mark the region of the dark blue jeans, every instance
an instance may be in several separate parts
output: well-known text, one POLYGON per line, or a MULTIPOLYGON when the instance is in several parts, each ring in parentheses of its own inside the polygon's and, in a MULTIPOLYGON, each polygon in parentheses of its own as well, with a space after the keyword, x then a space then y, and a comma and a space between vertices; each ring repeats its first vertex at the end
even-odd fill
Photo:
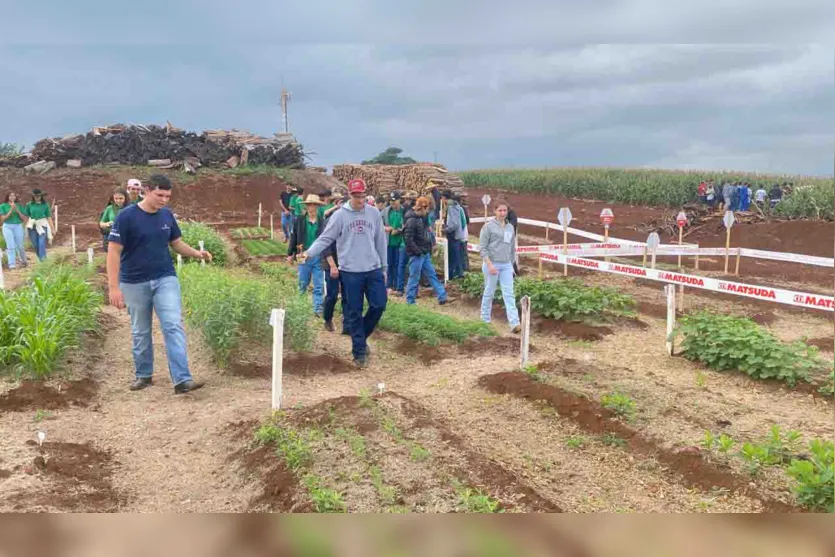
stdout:
POLYGON ((323 310, 323 318, 325 322, 332 321, 337 300, 342 291, 343 330, 343 333, 347 331, 346 321, 344 317, 345 313, 345 300, 343 288, 341 282, 341 275, 337 278, 331 278, 329 270, 325 271, 326 288, 327 292, 325 298, 323 310))
POLYGON ((352 351, 354 358, 364 358, 367 353, 367 346, 366 339, 372 334, 384 312, 387 302, 386 287, 383 273, 381 269, 367 272, 340 272, 343 287, 344 311, 344 317, 352 339, 352 351), (362 312, 365 298, 368 300, 369 307, 364 317, 362 312))
POLYGON ((29 238, 39 260, 44 260, 46 257, 46 251, 48 239, 47 233, 38 234, 36 228, 29 229, 29 238))
POLYGON ((404 290, 406 260, 405 247, 395 247, 389 246, 387 250, 388 266, 387 287, 402 293, 404 290))
POLYGON ((450 279, 454 279, 463 276, 463 269, 461 249, 461 242, 454 239, 454 235, 447 235, 450 279))
POLYGON ((407 304, 414 304, 418 291, 418 284, 422 273, 426 275, 440 302, 446 302, 447 298, 447 294, 442 282, 438 278, 431 261, 431 255, 429 253, 419 256, 411 256, 409 260, 409 266, 410 274, 407 289, 407 304))

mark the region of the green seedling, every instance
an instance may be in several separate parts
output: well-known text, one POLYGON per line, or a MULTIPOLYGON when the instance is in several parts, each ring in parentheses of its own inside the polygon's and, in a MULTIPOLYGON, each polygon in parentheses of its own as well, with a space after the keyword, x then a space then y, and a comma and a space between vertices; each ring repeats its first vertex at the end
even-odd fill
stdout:
POLYGON ((605 394, 601 398, 601 403, 603 407, 613 412, 617 415, 629 419, 635 418, 636 404, 628 395, 617 392, 605 394))
POLYGON ((584 446, 586 441, 584 437, 580 436, 576 436, 574 437, 569 437, 566 441, 566 445, 570 448, 575 449, 579 449, 584 446))

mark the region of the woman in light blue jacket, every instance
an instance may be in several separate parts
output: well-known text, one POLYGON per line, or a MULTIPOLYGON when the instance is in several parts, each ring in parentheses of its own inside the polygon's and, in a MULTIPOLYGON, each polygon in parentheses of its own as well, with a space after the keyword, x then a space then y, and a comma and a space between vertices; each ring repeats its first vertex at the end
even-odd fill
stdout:
POLYGON ((501 203, 495 207, 495 219, 487 222, 482 228, 479 239, 479 252, 484 261, 482 269, 485 280, 485 286, 482 299, 481 314, 482 320, 488 324, 491 320, 492 303, 497 286, 501 287, 502 293, 507 315, 507 319, 513 333, 519 333, 521 329, 514 293, 514 280, 513 264, 516 247, 516 234, 514 228, 506 219, 508 210, 507 205, 501 203))

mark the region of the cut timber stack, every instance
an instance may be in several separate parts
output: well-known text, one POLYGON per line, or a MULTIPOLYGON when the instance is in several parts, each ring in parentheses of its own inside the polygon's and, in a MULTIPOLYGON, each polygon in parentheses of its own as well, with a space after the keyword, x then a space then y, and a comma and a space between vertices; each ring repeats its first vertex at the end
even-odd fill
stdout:
POLYGON ((456 193, 464 192, 464 184, 459 177, 448 172, 446 168, 441 165, 433 163, 420 163, 407 165, 361 165, 351 164, 334 166, 333 176, 343 182, 347 182, 352 179, 361 178, 365 181, 372 195, 387 194, 394 190, 406 191, 411 190, 424 195, 434 183, 442 190, 449 189, 456 193))
POLYGON ((80 161, 83 166, 98 164, 122 164, 145 165, 153 161, 159 166, 170 168, 184 166, 188 171, 200 166, 224 166, 236 156, 240 164, 261 164, 294 168, 304 168, 304 154, 302 148, 290 134, 276 134, 270 138, 260 137, 244 131, 234 130, 210 130, 200 134, 185 131, 177 128, 168 123, 165 127, 119 124, 103 127, 96 127, 86 134, 55 138, 42 139, 35 144, 26 164, 36 161, 51 161, 63 167, 69 161, 74 161, 71 166, 80 161), (170 163, 162 164, 166 159, 170 163))

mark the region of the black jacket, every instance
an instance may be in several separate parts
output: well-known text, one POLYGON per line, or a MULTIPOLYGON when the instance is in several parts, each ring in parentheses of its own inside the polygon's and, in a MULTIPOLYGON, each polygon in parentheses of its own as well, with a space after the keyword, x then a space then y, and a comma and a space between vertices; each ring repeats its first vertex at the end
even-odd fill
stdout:
MULTIPOLYGON (((294 256, 300 254, 304 251, 304 245, 306 238, 307 229, 306 224, 308 220, 308 216, 305 212, 305 214, 296 219, 295 220, 288 247, 288 256, 294 256)), ((316 237, 320 236, 324 229, 324 219, 319 218, 317 224, 316 237)))
POLYGON ((511 224, 516 232, 518 225, 518 218, 516 213, 514 209, 508 208, 506 220, 511 224))
POLYGON ((406 250, 406 254, 410 256, 420 256, 431 252, 432 246, 430 232, 428 224, 428 218, 419 216, 411 209, 405 215, 404 235, 406 250))

